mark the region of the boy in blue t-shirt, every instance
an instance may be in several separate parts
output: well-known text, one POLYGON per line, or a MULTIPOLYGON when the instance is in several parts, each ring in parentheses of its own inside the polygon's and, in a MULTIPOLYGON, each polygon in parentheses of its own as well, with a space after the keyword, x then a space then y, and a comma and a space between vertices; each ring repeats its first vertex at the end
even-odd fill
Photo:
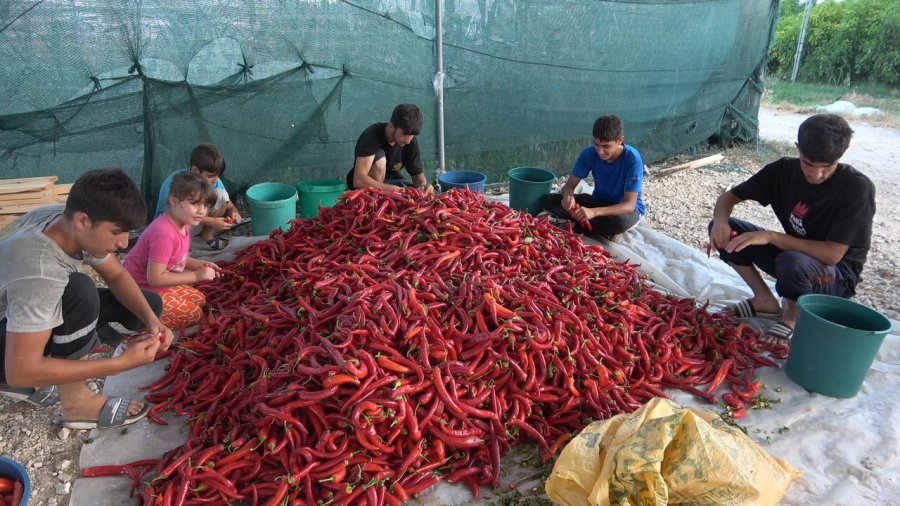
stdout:
POLYGON ((584 149, 578 158, 569 177, 560 193, 551 193, 544 198, 544 208, 556 217, 575 221, 574 231, 610 238, 626 231, 634 226, 645 212, 645 207, 641 197, 644 165, 641 155, 634 147, 624 144, 623 125, 621 119, 612 114, 598 117, 593 126, 593 146, 584 149), (590 195, 573 193, 580 181, 590 175, 594 176, 594 192, 590 195))
MULTIPOLYGON (((217 198, 215 205, 209 208, 207 217, 203 218, 200 223, 199 235, 212 250, 220 250, 228 245, 228 237, 215 233, 229 230, 235 225, 241 223, 242 217, 232 202, 220 178, 226 168, 225 161, 217 147, 211 144, 201 144, 192 150, 190 158, 190 171, 203 177, 208 181, 215 191, 217 198)), ((157 207, 154 215, 154 219, 166 211, 168 203, 169 191, 174 175, 182 171, 178 171, 169 175, 161 184, 157 207)))

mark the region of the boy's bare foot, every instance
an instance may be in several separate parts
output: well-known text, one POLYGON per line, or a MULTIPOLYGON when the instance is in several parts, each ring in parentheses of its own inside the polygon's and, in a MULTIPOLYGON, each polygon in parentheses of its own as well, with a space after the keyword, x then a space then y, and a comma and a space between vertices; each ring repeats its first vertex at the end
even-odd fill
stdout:
MULTIPOLYGON (((92 396, 83 398, 78 402, 68 402, 64 399, 62 406, 62 414, 64 420, 94 420, 98 419, 102 409, 108 398, 106 395, 98 394, 93 394, 92 396)), ((138 401, 131 401, 126 413, 131 416, 139 414, 145 408, 145 403, 138 401)))

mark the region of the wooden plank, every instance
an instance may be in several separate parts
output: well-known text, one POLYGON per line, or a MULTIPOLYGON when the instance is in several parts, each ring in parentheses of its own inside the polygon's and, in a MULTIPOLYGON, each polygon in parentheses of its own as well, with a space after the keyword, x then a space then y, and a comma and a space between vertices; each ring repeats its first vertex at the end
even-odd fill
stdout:
POLYGON ((15 193, 0 194, 0 205, 24 204, 29 203, 46 202, 50 202, 54 200, 56 196, 54 189, 49 184, 46 188, 36 191, 30 191, 15 193))
POLYGON ((41 191, 52 186, 52 182, 48 181, 43 182, 21 183, 10 183, 0 182, 0 194, 13 194, 22 192, 41 191))
POLYGON ((720 152, 719 154, 709 156, 674 166, 657 170, 652 173, 655 176, 664 176, 685 170, 698 168, 720 162, 725 158, 720 152))
POLYGON ((23 214, 34 209, 50 204, 52 202, 44 202, 40 203, 36 203, 17 205, 10 205, 0 204, 0 215, 23 214))
POLYGON ((57 196, 62 195, 69 195, 73 183, 69 183, 67 184, 57 184, 53 186, 54 191, 57 196))
POLYGON ((4 179, 0 180, 0 184, 24 184, 47 181, 47 182, 54 183, 58 180, 58 176, 46 176, 27 178, 22 178, 4 179))

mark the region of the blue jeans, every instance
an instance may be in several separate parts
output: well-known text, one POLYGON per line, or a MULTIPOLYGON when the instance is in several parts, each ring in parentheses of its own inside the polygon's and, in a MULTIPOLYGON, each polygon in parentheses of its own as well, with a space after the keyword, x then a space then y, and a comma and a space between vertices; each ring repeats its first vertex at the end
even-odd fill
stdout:
MULTIPOLYGON (((790 300, 795 300, 801 295, 812 293, 832 295, 850 299, 855 293, 855 286, 858 280, 851 269, 842 262, 832 266, 827 265, 802 252, 794 251, 785 251, 770 245, 749 246, 738 252, 729 253, 721 249, 718 250, 721 260, 736 266, 754 266, 776 278, 776 290, 779 295, 790 300)), ((747 232, 765 230, 748 222, 732 218, 728 220, 730 227, 739 234, 747 232)))

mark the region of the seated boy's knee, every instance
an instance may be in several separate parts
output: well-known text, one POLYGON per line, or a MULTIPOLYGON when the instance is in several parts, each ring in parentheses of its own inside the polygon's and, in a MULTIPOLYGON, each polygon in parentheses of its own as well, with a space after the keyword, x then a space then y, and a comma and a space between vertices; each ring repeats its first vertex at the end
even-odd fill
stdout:
POLYGON ((208 215, 214 217, 219 217, 223 216, 226 210, 228 202, 230 201, 230 197, 226 189, 218 188, 214 190, 216 197, 216 202, 208 211, 208 215))
POLYGON ((158 316, 162 315, 164 303, 161 296, 157 293, 153 291, 147 290, 143 290, 143 293, 147 301, 154 313, 158 316))
POLYGON ((562 199, 562 195, 559 193, 550 193, 545 195, 542 199, 542 204, 545 209, 550 210, 550 208, 555 206, 561 204, 562 199))
POLYGON ((775 270, 776 286, 780 294, 786 298, 794 300, 801 295, 812 292, 815 277, 822 271, 822 263, 804 253, 796 251, 787 251, 778 255, 775 259, 775 270))
POLYGON ((810 267, 815 267, 822 264, 807 254, 797 251, 784 251, 776 256, 775 261, 775 267, 777 275, 791 275, 799 272, 802 273, 808 272, 810 267))
POLYGON ((65 287, 62 297, 62 304, 63 308, 72 308, 84 315, 95 315, 99 314, 100 305, 99 296, 96 283, 89 275, 78 272, 70 274, 68 282, 65 287))

